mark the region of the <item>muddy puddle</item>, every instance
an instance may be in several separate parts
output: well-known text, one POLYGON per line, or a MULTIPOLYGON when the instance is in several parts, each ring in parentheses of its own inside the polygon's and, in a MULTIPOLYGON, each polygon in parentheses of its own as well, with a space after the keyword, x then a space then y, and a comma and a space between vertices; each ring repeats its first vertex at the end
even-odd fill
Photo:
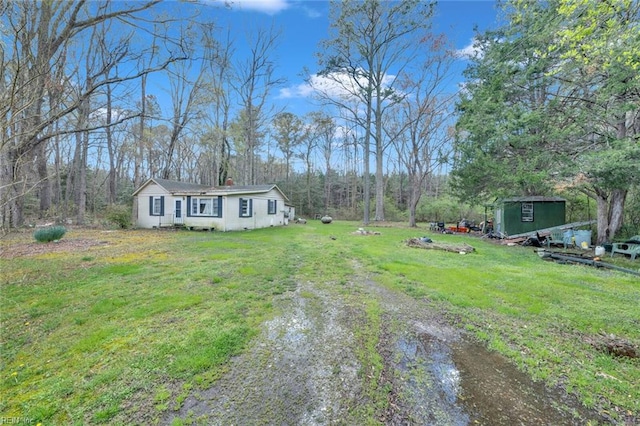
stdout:
POLYGON ((462 339, 446 342, 424 333, 400 336, 395 342, 394 362, 396 391, 404 404, 403 424, 434 425, 583 425, 593 420, 594 424, 604 424, 606 420, 584 408, 577 400, 560 391, 549 389, 539 383, 534 382, 498 353, 489 351, 479 344, 467 342, 462 339))
POLYGON ((365 277, 361 280, 364 290, 378 299, 385 312, 385 360, 394 395, 394 409, 387 416, 386 424, 397 425, 566 425, 609 424, 608 420, 587 409, 574 397, 559 389, 549 389, 542 384, 534 381, 503 356, 466 337, 463 332, 451 326, 435 312, 427 300, 417 300, 405 294, 393 291, 365 277))

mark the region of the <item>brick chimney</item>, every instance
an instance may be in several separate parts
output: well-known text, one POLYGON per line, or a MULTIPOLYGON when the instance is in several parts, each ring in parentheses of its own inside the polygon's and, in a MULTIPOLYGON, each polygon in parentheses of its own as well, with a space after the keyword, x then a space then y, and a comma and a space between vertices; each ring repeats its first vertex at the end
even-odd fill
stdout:
POLYGON ((230 177, 229 177, 226 179, 225 186, 233 186, 233 179, 230 177))

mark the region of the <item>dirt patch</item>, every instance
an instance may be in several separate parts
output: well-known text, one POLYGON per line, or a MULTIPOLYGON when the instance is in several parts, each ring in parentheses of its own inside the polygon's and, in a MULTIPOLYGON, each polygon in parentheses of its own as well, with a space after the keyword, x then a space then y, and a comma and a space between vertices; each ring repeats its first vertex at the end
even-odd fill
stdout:
POLYGON ((185 424, 221 425, 236 424, 326 425, 331 424, 348 424, 353 408, 366 406, 368 402, 363 396, 363 373, 356 354, 354 329, 363 326, 360 307, 350 304, 343 291, 376 300, 382 311, 382 323, 377 350, 385 362, 379 385, 389 395, 385 412, 376 412, 375 417, 386 425, 436 424, 458 425, 533 424, 573 425, 590 422, 607 423, 605 419, 586 409, 574 398, 559 389, 550 389, 532 381, 502 356, 469 339, 463 332, 447 324, 428 300, 417 300, 379 285, 356 264, 352 280, 340 289, 308 283, 300 284, 296 291, 284 295, 276 302, 282 314, 264 324, 262 332, 246 353, 233 359, 226 374, 212 387, 189 395, 178 411, 166 414, 160 423, 169 424, 180 418, 185 424))
POLYGON ((593 347, 598 350, 614 356, 633 358, 640 358, 640 350, 638 350, 637 346, 628 340, 611 334, 600 333, 594 336, 585 337, 585 341, 593 347))
POLYGON ((64 238, 58 241, 45 243, 35 242, 18 242, 10 244, 3 244, 0 247, 0 258, 11 259, 21 257, 32 257, 50 253, 67 252, 82 252, 91 247, 109 244, 105 241, 101 241, 91 238, 64 238))
POLYGON ((162 424, 170 424, 177 417, 191 423, 210 425, 249 424, 334 424, 348 417, 349 408, 357 401, 360 391, 357 376, 359 366, 353 351, 354 338, 351 329, 344 325, 349 323, 350 307, 343 304, 334 296, 308 283, 299 285, 297 290, 283 296, 276 303, 283 314, 264 324, 262 333, 255 341, 250 350, 232 360, 228 372, 211 388, 194 394, 187 398, 178 412, 168 414, 163 420, 162 424))

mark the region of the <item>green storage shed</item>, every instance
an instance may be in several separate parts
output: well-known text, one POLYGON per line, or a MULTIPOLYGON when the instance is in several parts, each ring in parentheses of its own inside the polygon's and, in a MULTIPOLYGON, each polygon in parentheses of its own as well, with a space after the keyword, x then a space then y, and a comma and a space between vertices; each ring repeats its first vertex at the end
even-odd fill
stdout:
POLYGON ((495 203, 495 215, 494 226, 495 230, 510 235, 520 234, 562 225, 566 223, 566 200, 558 197, 531 196, 527 197, 515 197, 511 198, 497 199, 495 203))

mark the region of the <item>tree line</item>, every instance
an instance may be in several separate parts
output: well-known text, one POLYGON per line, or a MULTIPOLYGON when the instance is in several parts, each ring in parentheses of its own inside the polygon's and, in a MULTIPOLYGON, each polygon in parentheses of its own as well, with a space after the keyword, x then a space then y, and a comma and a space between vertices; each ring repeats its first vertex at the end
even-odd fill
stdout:
POLYGON ((413 211, 426 179, 446 157, 443 153, 450 138, 452 96, 443 96, 447 69, 453 59, 443 39, 430 33, 431 4, 413 0, 398 2, 332 2, 331 34, 319 56, 320 73, 307 76, 310 86, 314 76, 331 83, 334 89, 315 86, 319 109, 302 117, 273 107, 272 98, 285 81, 278 76, 274 54, 281 33, 274 27, 245 30, 241 42, 231 37, 239 30, 219 27, 212 18, 187 7, 171 12, 159 1, 129 3, 74 1, 30 1, 2 3, 2 66, 0 70, 2 141, 0 160, 0 209, 3 229, 23 225, 26 216, 69 218, 83 224, 86 211, 127 201, 127 195, 151 176, 222 186, 230 176, 239 184, 278 183, 287 192, 294 192, 292 176, 301 176, 305 196, 300 207, 304 213, 318 209, 318 196, 324 209, 360 209, 368 223, 371 184, 375 185, 375 220, 384 220, 385 183, 391 174, 407 174, 413 211), (164 83, 166 96, 159 96, 148 84, 160 78, 164 83), (248 45, 248 53, 237 54, 237 43, 248 45), (314 188, 321 176, 323 182, 320 192, 314 188), (375 179, 369 171, 369 164, 375 164, 375 179), (330 92, 342 84, 338 94, 330 92), (341 43, 347 36, 353 43, 341 43))
POLYGON ((431 31, 436 5, 418 0, 386 1, 333 1, 330 5, 330 29, 317 54, 317 72, 305 71, 307 84, 314 90, 316 110, 302 116, 275 108, 272 99, 285 80, 279 76, 275 52, 282 35, 275 26, 244 30, 220 27, 213 18, 195 8, 157 1, 127 3, 75 1, 1 3, 0 124, 0 211, 2 228, 22 226, 27 215, 85 222, 85 214, 112 205, 132 203, 131 192, 151 176, 221 186, 231 177, 238 184, 277 183, 303 214, 336 212, 365 221, 382 221, 398 213, 413 226, 425 215, 425 195, 431 204, 444 194, 481 206, 503 195, 548 195, 577 190, 597 204, 598 240, 611 240, 622 227, 624 214, 637 198, 640 162, 638 106, 639 60, 638 3, 631 1, 553 0, 545 3, 511 0, 501 3, 504 26, 476 35, 477 54, 469 60, 464 88, 451 90, 452 66, 457 57, 445 37, 431 31), (162 97, 149 82, 163 81, 162 97), (240 55, 239 42, 249 48, 240 55))

